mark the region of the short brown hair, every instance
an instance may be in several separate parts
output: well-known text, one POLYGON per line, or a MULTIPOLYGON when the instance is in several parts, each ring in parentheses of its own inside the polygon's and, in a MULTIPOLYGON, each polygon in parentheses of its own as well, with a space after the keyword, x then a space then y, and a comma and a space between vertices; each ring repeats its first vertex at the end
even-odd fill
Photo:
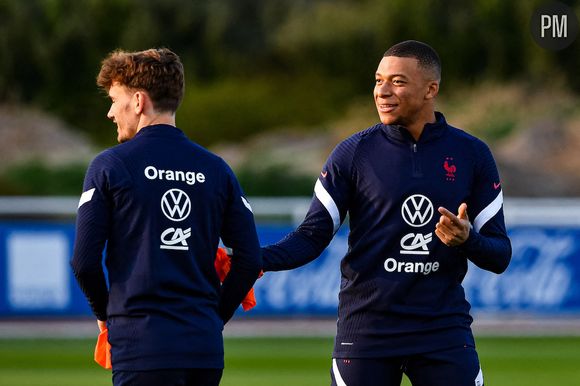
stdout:
POLYGON ((103 60, 101 68, 97 78, 97 85, 107 92, 115 81, 131 89, 147 91, 156 110, 162 112, 175 112, 180 105, 184 92, 184 71, 183 66, 178 55, 166 48, 161 48, 135 52, 127 52, 120 50, 113 51, 103 60))

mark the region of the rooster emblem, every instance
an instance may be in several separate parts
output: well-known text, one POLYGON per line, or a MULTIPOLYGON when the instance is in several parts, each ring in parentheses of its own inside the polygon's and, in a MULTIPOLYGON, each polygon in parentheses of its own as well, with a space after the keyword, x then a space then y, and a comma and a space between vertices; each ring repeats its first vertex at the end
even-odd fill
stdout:
POLYGON ((450 181, 454 181, 455 179, 455 173, 457 169, 455 165, 453 163, 452 165, 453 158, 451 157, 446 157, 443 166, 445 170, 446 174, 446 180, 450 181))

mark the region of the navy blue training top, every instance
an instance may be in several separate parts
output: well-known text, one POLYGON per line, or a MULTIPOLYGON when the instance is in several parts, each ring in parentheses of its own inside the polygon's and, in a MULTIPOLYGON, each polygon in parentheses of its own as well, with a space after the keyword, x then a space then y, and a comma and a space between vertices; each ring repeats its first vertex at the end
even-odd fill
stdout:
POLYGON ((223 368, 223 328, 255 281, 261 268, 260 250, 251 209, 232 171, 222 159, 189 140, 180 129, 167 125, 155 125, 141 129, 132 140, 102 152, 93 161, 87 171, 78 210, 75 246, 71 264, 78 281, 98 319, 108 321, 113 370, 144 370, 170 368, 223 368), (221 286, 214 265, 220 236, 223 243, 234 250, 230 273, 221 286), (109 290, 102 269, 102 255, 105 243, 109 290))
POLYGON ((426 125, 417 142, 404 127, 379 124, 353 135, 338 145, 328 159, 315 186, 313 200, 303 223, 281 241, 262 250, 265 271, 285 270, 303 265, 316 258, 329 243, 348 213, 350 229, 347 253, 341 261, 341 278, 337 330, 333 357, 342 358, 387 357, 428 352, 461 345, 475 345, 471 330, 470 308, 461 283, 467 271, 468 258, 481 268, 497 273, 505 270, 511 258, 511 247, 504 224, 502 192, 497 168, 488 147, 480 140, 447 124, 442 114, 436 113, 436 123, 426 125), (467 241, 459 247, 448 247, 439 240, 434 231, 440 216, 437 209, 442 206, 455 213, 462 202, 466 202, 468 215, 473 226, 467 241))

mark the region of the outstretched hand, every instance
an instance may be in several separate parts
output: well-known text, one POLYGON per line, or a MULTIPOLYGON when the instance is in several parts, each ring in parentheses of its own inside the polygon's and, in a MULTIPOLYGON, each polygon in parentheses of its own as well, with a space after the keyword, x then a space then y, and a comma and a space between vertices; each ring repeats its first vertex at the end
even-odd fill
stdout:
POLYGON ((444 244, 451 247, 463 244, 469 236, 470 229, 471 227, 467 213, 467 206, 464 202, 459 207, 457 216, 442 206, 437 209, 441 215, 439 222, 436 225, 435 233, 444 244))

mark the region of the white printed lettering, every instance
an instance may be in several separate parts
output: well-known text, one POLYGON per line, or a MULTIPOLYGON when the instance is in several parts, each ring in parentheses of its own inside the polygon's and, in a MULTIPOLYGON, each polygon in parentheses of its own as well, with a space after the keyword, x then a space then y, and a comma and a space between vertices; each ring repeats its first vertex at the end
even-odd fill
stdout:
POLYGON ((187 171, 187 172, 179 170, 168 170, 158 169, 153 166, 147 166, 144 170, 144 174, 147 179, 151 180, 155 180, 180 181, 185 182, 189 185, 193 185, 196 183, 203 183, 207 180, 204 174, 200 172, 187 171))
POLYGON ((576 258, 576 242, 573 235, 553 233, 548 230, 533 229, 521 230, 510 236, 512 240, 512 259, 509 269, 502 275, 486 275, 480 274, 479 270, 470 270, 463 283, 467 295, 474 299, 484 307, 499 308, 506 308, 517 310, 537 307, 541 309, 555 309, 559 307, 565 307, 566 300, 574 290, 575 280, 571 261, 576 258))
POLYGON ((440 263, 436 261, 424 263, 425 262, 412 262, 398 261, 393 258, 387 258, 384 263, 384 269, 388 272, 392 273, 393 272, 418 273, 422 273, 423 275, 427 275, 433 272, 437 272, 440 267, 440 263))
POLYGON ((156 179, 157 177, 157 169, 152 166, 147 166, 144 171, 145 175, 148 179, 156 179))

